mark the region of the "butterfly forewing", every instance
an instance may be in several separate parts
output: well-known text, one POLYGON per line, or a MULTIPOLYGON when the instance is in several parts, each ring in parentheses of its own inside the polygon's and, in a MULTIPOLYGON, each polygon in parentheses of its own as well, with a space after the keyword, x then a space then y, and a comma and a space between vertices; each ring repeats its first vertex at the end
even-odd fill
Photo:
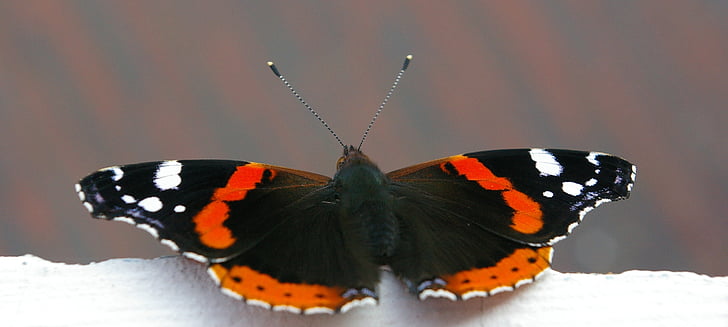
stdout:
POLYGON ((148 231, 179 251, 198 255, 204 258, 224 258, 240 252, 256 243, 280 222, 281 217, 274 210, 283 208, 302 196, 326 185, 330 179, 324 176, 278 167, 242 161, 216 160, 176 160, 143 163, 105 168, 82 179, 77 186, 77 190, 84 203, 94 217, 129 222, 148 231))

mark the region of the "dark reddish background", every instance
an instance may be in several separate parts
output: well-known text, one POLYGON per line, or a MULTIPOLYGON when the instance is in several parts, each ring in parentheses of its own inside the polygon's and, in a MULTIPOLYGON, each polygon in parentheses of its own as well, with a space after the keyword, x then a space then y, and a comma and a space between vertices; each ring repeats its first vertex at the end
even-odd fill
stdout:
POLYGON ((32 254, 66 262, 85 262, 115 257, 151 257, 171 253, 145 233, 125 224, 91 220, 72 189, 76 179, 106 165, 175 158, 237 158, 282 165, 331 175, 341 148, 270 72, 264 62, 273 60, 346 142, 356 143, 407 53, 416 55, 409 71, 364 147, 385 171, 452 154, 478 150, 515 147, 557 147, 605 151, 626 157, 640 167, 632 199, 604 206, 591 213, 573 236, 557 246, 556 269, 567 271, 617 272, 629 269, 685 270, 721 275, 728 274, 728 169, 728 132, 728 4, 720 1, 660 1, 456 2, 307 2, 271 1, 265 2, 135 1, 0 1, 0 255, 32 254))

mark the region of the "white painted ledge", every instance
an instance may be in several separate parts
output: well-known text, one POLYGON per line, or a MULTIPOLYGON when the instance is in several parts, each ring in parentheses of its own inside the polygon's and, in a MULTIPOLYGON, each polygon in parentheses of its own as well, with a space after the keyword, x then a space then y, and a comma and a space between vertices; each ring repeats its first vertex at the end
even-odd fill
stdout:
POLYGON ((378 306, 356 308, 346 314, 304 316, 270 311, 247 305, 220 293, 206 273, 204 266, 180 257, 166 257, 149 260, 137 259, 117 259, 86 265, 53 263, 31 255, 17 257, 0 257, 0 325, 5 326, 333 326, 589 326, 728 326, 728 277, 712 277, 686 272, 629 271, 621 274, 569 274, 549 271, 536 283, 522 287, 515 292, 502 293, 490 298, 478 298, 463 302, 453 302, 443 299, 431 299, 421 302, 404 291, 402 285, 390 274, 386 273, 379 290, 380 302, 378 306))

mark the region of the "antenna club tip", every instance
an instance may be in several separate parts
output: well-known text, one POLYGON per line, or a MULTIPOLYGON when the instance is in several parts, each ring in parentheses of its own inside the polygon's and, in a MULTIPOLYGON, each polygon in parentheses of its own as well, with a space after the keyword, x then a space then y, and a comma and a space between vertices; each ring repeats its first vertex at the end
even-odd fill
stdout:
POLYGON ((408 54, 404 62, 401 70, 403 71, 407 69, 414 55, 408 54))
POLYGON ((269 67, 273 72, 276 76, 280 78, 281 76, 281 75, 274 63, 272 61, 268 61, 267 64, 269 67))

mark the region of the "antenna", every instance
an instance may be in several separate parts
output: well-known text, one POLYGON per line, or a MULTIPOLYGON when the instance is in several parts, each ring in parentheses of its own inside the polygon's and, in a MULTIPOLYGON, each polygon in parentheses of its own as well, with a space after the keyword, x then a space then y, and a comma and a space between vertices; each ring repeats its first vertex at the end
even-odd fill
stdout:
POLYGON ((269 61, 267 63, 270 68, 273 72, 284 84, 292 93, 296 98, 300 102, 320 121, 335 138, 342 147, 346 149, 346 147, 339 137, 311 106, 309 106, 305 100, 301 97, 293 87, 285 78, 279 71, 273 62, 269 61))
POLYGON ((413 57, 411 54, 406 56, 405 60, 401 69, 397 74, 393 83, 391 87, 387 93, 383 101, 378 108, 363 134, 363 136, 357 149, 359 151, 364 142, 376 120, 382 111, 384 107, 391 97, 395 88, 396 88, 405 71, 408 67, 413 57))

